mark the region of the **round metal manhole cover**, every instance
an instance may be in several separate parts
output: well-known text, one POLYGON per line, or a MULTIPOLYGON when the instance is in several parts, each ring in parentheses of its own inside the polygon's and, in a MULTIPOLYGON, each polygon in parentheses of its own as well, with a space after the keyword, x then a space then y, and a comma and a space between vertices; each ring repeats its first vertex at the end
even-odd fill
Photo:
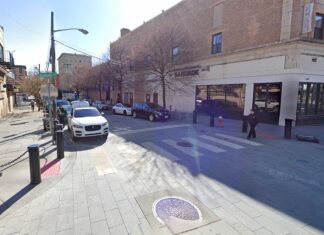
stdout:
POLYGON ((172 196, 170 197, 164 197, 159 199, 155 201, 152 208, 154 215, 160 223, 164 224, 172 219, 172 217, 176 218, 177 219, 188 221, 194 221, 201 222, 202 218, 201 213, 197 206, 195 205, 191 202, 183 198, 179 197, 172 196))
POLYGON ((184 142, 177 142, 177 145, 183 147, 193 147, 193 145, 191 143, 183 141, 184 142))

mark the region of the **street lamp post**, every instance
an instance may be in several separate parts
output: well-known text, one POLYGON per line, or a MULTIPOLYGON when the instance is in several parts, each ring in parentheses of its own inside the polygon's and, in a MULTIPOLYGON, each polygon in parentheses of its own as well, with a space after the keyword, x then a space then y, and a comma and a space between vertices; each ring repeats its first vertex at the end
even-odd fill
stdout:
MULTIPOLYGON (((72 30, 77 30, 83 33, 84 34, 88 34, 88 31, 84 29, 80 28, 70 28, 64 29, 54 30, 54 12, 51 12, 51 43, 50 56, 51 60, 52 74, 55 74, 56 70, 56 61, 55 48, 55 44, 54 33, 56 32, 72 30)), ((59 98, 62 98, 62 91, 61 93, 59 87, 58 90, 58 94, 59 98)))

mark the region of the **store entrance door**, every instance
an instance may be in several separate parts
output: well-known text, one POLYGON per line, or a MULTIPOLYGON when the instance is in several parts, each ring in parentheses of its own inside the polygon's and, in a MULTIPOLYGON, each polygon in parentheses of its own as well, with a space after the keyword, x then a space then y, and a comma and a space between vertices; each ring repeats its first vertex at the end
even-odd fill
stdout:
POLYGON ((256 111, 260 122, 274 124, 278 124, 279 120, 280 113, 281 97, 281 92, 282 84, 280 83, 261 83, 259 84, 254 84, 254 91, 253 100, 254 108, 256 111))

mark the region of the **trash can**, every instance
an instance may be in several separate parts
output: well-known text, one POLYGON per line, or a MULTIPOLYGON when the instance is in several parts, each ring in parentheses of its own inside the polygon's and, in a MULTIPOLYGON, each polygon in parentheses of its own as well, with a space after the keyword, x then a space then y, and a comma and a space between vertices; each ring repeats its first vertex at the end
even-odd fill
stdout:
POLYGON ((285 129, 284 138, 287 139, 291 139, 292 126, 293 120, 294 119, 285 119, 285 129))

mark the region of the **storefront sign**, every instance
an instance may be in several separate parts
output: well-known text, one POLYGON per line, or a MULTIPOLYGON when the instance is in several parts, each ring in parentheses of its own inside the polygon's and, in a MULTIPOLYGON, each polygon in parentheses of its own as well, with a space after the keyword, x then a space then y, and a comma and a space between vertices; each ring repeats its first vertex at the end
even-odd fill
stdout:
POLYGON ((194 76, 198 76, 199 74, 199 69, 194 69, 196 70, 190 70, 175 72, 175 77, 183 77, 194 76))

